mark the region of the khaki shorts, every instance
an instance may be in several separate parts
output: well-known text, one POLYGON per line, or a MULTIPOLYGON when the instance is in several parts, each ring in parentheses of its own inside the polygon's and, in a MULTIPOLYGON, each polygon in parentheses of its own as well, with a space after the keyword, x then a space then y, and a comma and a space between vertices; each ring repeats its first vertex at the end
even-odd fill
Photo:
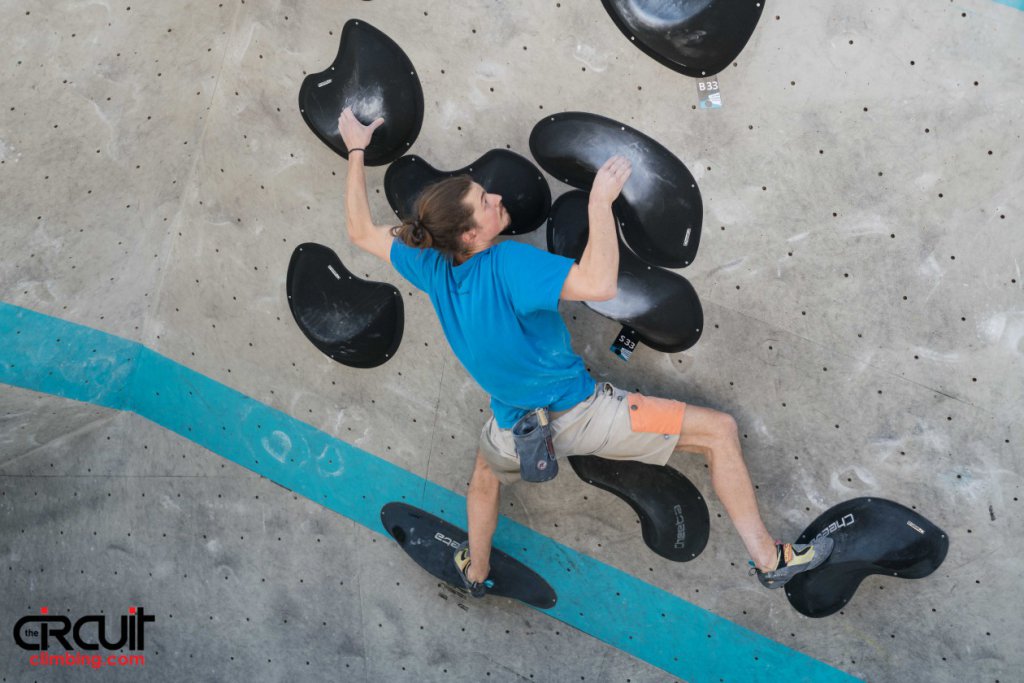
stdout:
MULTIPOLYGON (((593 395, 551 421, 553 445, 563 467, 568 465, 563 459, 570 455, 595 455, 610 459, 633 460, 650 464, 665 465, 677 444, 687 404, 677 401, 628 393, 609 384, 598 382, 593 395)), ((492 414, 482 429, 479 446, 484 458, 501 483, 509 484, 520 480, 520 468, 511 430, 499 428, 492 414)))

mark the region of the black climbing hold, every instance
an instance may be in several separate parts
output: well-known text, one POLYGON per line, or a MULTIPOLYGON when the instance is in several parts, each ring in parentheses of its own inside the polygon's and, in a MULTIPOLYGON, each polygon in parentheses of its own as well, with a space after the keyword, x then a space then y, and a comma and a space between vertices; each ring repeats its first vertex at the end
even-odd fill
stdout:
MULTIPOLYGON (((466 532, 443 519, 405 503, 392 502, 384 505, 381 511, 381 522, 404 551, 419 565, 436 578, 456 588, 465 588, 453 559, 455 547, 468 539, 466 532)), ((489 578, 494 584, 486 590, 488 594, 513 598, 542 609, 549 609, 555 606, 557 599, 556 593, 544 578, 515 558, 495 547, 491 550, 489 578)))
POLYGON ((682 2, 666 2, 662 0, 602 0, 604 7, 622 33, 635 45, 649 56, 671 69, 688 76, 698 78, 718 73, 735 60, 750 38, 760 18, 764 4, 763 0, 702 0, 682 2))
POLYGON ((796 543, 807 543, 816 536, 830 535, 835 543, 832 553, 822 565, 813 571, 797 575, 786 586, 787 597, 794 608, 808 617, 823 617, 833 614, 849 602, 864 578, 872 574, 905 578, 924 578, 936 570, 942 563, 948 551, 949 539, 943 531, 917 512, 892 501, 872 497, 853 499, 834 506, 814 520, 798 539, 796 543))
MULTIPOLYGON (((703 327, 703 312, 698 295, 688 280, 676 273, 643 263, 619 240, 620 257, 617 295, 609 301, 584 302, 588 308, 637 331, 642 342, 659 351, 676 354, 691 347, 700 339, 703 327)), ((588 239, 588 194, 582 191, 571 191, 557 198, 552 208, 547 231, 548 251, 580 261, 588 239)))
POLYGON ((589 113, 569 112, 546 117, 534 126, 529 143, 531 152, 542 168, 557 179, 577 188, 589 191, 598 168, 613 155, 621 154, 632 162, 632 173, 615 205, 621 221, 621 237, 634 253, 647 263, 669 268, 682 268, 693 262, 699 245, 702 217, 702 200, 694 178, 682 162, 658 142, 643 134, 613 120, 589 113))
POLYGON ((683 475, 672 467, 652 465, 633 461, 612 460, 593 456, 572 455, 568 459, 576 474, 584 481, 614 494, 629 504, 640 518, 643 541, 657 554, 672 561, 683 562, 689 561, 700 555, 707 543, 710 529, 709 513, 705 502, 698 489, 683 475))
POLYGON ((518 235, 536 230, 547 217, 551 206, 550 190, 539 169, 525 157, 507 150, 493 149, 467 166, 454 171, 439 171, 419 157, 412 155, 401 158, 390 165, 385 175, 385 193, 390 205, 402 219, 412 217, 416 199, 426 186, 446 178, 466 173, 489 192, 499 194, 511 220, 510 226, 503 231, 503 235, 518 235))
POLYGON ((386 165, 406 153, 419 134, 424 110, 422 89, 411 61, 398 45, 382 32, 362 20, 349 20, 343 28, 338 54, 330 68, 304 78, 299 94, 299 107, 303 118, 315 134, 334 151, 347 159, 348 152, 338 131, 338 119, 343 109, 349 106, 361 123, 368 124, 380 116, 386 120, 374 133, 365 153, 365 164, 371 166, 386 165))
POLYGON ((305 243, 298 246, 292 255, 288 270, 286 287, 290 309, 299 327, 315 346, 334 360, 351 367, 368 368, 379 366, 394 356, 402 339, 404 324, 404 304, 398 290, 390 284, 363 280, 350 273, 330 248, 314 243, 305 243))

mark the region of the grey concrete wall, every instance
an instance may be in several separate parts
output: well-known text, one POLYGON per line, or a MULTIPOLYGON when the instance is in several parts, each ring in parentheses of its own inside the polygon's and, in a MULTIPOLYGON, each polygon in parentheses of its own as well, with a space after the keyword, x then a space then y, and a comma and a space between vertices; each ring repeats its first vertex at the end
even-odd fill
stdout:
MULTIPOLYGON (((1024 12, 988 0, 940 3, 770 3, 746 50, 721 76, 724 108, 701 112, 694 83, 636 51, 595 2, 344 2, 6 3, 0 6, 0 184, 0 299, 136 340, 225 384, 448 488, 464 493, 487 400, 450 353, 427 300, 386 266, 346 244, 341 196, 345 164, 307 130, 295 105, 301 78, 330 64, 345 20, 363 18, 398 41, 417 67, 427 103, 423 129, 412 151, 440 168, 461 167, 495 146, 527 154, 528 131, 546 113, 584 109, 628 123, 672 149, 698 179, 705 205, 702 243, 695 263, 684 271, 705 303, 706 332, 690 352, 666 355, 644 348, 626 365, 606 351, 619 326, 573 303, 563 309, 578 349, 599 379, 730 411, 737 417, 766 520, 774 533, 790 539, 835 502, 868 494, 913 506, 952 536, 947 562, 926 581, 869 578, 844 612, 819 622, 805 619, 746 575, 744 549, 712 497, 712 542, 698 561, 675 566, 647 552, 629 508, 567 475, 543 487, 505 488, 502 514, 754 630, 868 680, 1008 681, 1023 663, 1016 643, 1024 625, 1013 596, 1019 561, 1024 330, 1022 207, 1024 12), (320 355, 291 322, 283 281, 291 249, 305 240, 329 244, 354 273, 396 284, 406 297, 406 334, 396 358, 373 371, 345 368, 320 355)), ((0 386, 0 541, 3 624, 47 599, 70 607, 119 609, 125 590, 168 616, 159 654, 145 672, 154 679, 520 680, 664 680, 668 675, 530 610, 501 602, 459 607, 380 537, 137 418, 0 386)), ((6 680, 35 680, 8 640, 0 636, 6 680)), ((371 205, 379 221, 389 218, 380 169, 370 169, 371 205)), ((702 461, 675 455, 672 463, 710 494, 702 461)), ((554 197, 567 187, 549 178, 554 197)))

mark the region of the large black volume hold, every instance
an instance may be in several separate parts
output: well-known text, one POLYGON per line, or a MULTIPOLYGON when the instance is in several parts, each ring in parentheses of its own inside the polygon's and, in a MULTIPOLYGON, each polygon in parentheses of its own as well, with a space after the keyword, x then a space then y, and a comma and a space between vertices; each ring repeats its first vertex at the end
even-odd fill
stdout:
POLYGON ((525 157, 505 149, 492 149, 464 168, 451 171, 438 170, 416 155, 405 156, 391 164, 387 170, 384 181, 386 198, 394 211, 403 220, 411 218, 417 198, 426 187, 442 179, 464 174, 468 175, 488 192, 500 195, 511 220, 510 226, 503 231, 502 235, 518 235, 536 230, 547 218, 551 205, 551 194, 547 183, 537 167, 525 157))
POLYGON ((680 562, 687 562, 699 556, 706 546, 710 531, 709 514, 706 503, 697 488, 683 474, 671 467, 589 456, 571 455, 568 459, 576 474, 586 482, 612 493, 630 505, 640 519, 643 540, 652 551, 669 560, 680 562))
MULTIPOLYGON (((702 307, 696 291, 687 279, 676 273, 646 264, 630 251, 619 239, 619 270, 616 296, 606 301, 584 301, 584 305, 596 312, 636 331, 643 343, 659 351, 676 354, 694 346, 700 338, 704 324, 702 307)), ((579 261, 588 241, 588 194, 582 191, 570 191, 558 198, 552 207, 547 233, 548 251, 579 261)))
POLYGON ((350 106, 357 119, 367 125, 381 116, 385 121, 374 133, 365 153, 364 163, 369 166, 386 165, 406 153, 418 136, 422 124, 424 109, 422 88, 410 59, 392 39, 366 22, 354 19, 347 22, 342 31, 338 53, 331 66, 304 79, 299 92, 299 107, 303 118, 312 131, 330 148, 347 160, 348 151, 338 131, 338 120, 343 109, 350 106))
MULTIPOLYGON (((455 549, 469 538, 466 531, 428 512, 402 502, 391 502, 384 505, 380 514, 381 525, 419 566, 436 578, 455 588, 465 588, 453 558, 455 549)), ((546 580, 519 560, 493 546, 490 557, 490 571, 488 578, 491 584, 487 594, 512 598, 541 609, 550 609, 557 604, 557 594, 546 580)))
POLYGON ((394 356, 401 342, 404 326, 404 305, 399 291, 390 284, 363 280, 350 273, 331 249, 317 243, 303 243, 295 249, 290 260, 286 285, 289 307, 298 326, 311 342, 326 355, 344 365, 359 368, 371 368, 381 365, 394 356))
POLYGON ((763 12, 764 0, 700 0, 677 2, 668 2, 664 0, 602 0, 606 10, 622 33, 636 46, 649 56, 669 68, 688 76, 699 78, 715 75, 730 65, 745 47, 763 12))
POLYGON ((852 597, 863 580, 873 574, 910 579, 925 578, 941 565, 948 551, 949 540, 944 531, 915 511, 895 502, 879 498, 866 497, 849 500, 832 507, 812 522, 798 539, 796 543, 807 543, 817 536, 829 535, 834 541, 833 551, 827 560, 815 570, 795 576, 785 587, 788 599, 795 609, 808 617, 824 617, 839 611, 852 597))
POLYGON ((612 155, 623 155, 632 163, 632 173, 614 205, 621 219, 622 237, 635 254, 647 263, 668 268, 682 268, 693 263, 699 244, 702 219, 702 200, 695 180, 682 161, 655 140, 619 122, 590 113, 568 112, 545 117, 533 127, 529 142, 531 152, 542 168, 557 179, 578 189, 590 190, 597 171, 612 155))

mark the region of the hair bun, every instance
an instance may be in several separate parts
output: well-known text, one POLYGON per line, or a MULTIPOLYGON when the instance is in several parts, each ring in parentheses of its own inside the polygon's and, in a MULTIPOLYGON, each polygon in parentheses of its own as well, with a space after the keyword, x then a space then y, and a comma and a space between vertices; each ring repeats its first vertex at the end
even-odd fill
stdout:
POLYGON ((410 236, 412 239, 414 245, 421 248, 427 248, 431 246, 433 241, 430 234, 419 220, 413 220, 410 226, 410 236))

